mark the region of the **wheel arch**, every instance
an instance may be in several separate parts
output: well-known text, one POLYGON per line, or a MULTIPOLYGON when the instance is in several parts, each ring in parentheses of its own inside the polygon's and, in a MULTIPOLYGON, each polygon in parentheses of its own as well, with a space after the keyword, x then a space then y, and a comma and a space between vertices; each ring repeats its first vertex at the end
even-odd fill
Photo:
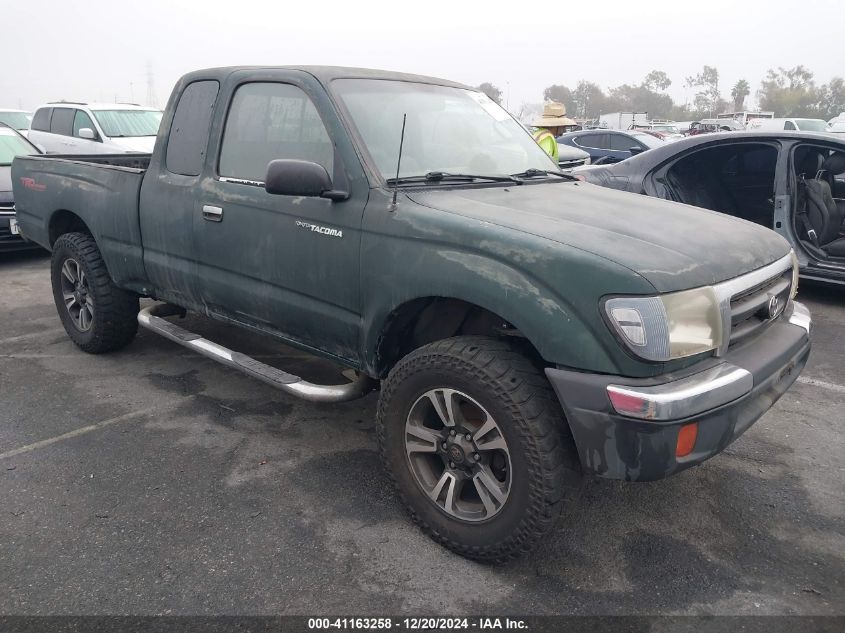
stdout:
POLYGON ((76 213, 67 209, 59 209, 51 214, 48 224, 48 238, 51 249, 60 236, 73 232, 79 232, 88 234, 93 236, 92 232, 84 220, 76 213))
POLYGON ((373 374, 383 378, 400 358, 423 345, 459 335, 482 335, 514 339, 534 361, 543 362, 539 351, 533 344, 514 324, 491 309, 473 302, 446 296, 426 296, 408 300, 395 307, 385 318, 374 345, 372 354, 373 374))

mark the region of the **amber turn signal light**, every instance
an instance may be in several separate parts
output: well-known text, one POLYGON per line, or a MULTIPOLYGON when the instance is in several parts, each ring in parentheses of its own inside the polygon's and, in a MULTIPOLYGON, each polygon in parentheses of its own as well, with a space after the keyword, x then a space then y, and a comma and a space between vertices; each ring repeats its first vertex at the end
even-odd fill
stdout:
POLYGON ((692 423, 682 426, 679 430, 676 447, 676 457, 684 457, 688 455, 693 451, 697 437, 697 423, 692 423))

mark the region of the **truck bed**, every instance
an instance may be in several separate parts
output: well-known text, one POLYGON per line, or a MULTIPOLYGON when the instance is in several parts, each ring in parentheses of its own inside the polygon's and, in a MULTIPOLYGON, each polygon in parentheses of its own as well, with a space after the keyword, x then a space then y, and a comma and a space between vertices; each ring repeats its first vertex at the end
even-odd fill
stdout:
POLYGON ((142 180, 151 158, 149 154, 91 155, 53 155, 16 157, 12 166, 12 176, 16 213, 22 233, 29 239, 50 250, 58 227, 67 222, 76 223, 81 221, 97 241, 110 272, 115 281, 120 284, 144 279, 144 273, 139 218, 139 199, 142 180))

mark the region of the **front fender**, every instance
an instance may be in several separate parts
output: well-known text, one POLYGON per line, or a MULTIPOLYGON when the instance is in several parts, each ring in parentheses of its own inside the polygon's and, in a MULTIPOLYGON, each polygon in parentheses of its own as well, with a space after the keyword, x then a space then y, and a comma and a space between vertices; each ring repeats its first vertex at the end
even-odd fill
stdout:
POLYGON ((378 344, 392 313, 405 303, 421 298, 438 297, 458 299, 486 309, 505 319, 526 336, 547 363, 585 371, 629 375, 651 375, 659 366, 646 367, 626 354, 606 326, 600 314, 599 301, 602 295, 624 288, 629 292, 649 292, 654 290, 640 275, 599 256, 546 239, 413 204, 401 204, 392 212, 365 213, 365 224, 369 224, 362 237, 362 322, 361 355, 366 371, 376 374, 378 344))

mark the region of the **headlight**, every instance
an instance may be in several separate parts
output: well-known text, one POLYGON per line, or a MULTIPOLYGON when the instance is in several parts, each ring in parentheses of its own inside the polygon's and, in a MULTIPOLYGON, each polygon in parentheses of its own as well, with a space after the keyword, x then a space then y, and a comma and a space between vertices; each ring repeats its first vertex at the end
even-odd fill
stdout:
POLYGON ((610 322, 621 339, 633 353, 644 359, 654 361, 665 361, 690 356, 718 348, 723 341, 722 321, 718 299, 712 286, 651 297, 619 297, 605 301, 605 310, 610 322))
POLYGON ((790 293, 790 299, 794 299, 797 294, 798 289, 799 277, 799 262, 794 250, 791 250, 790 253, 792 261, 792 281, 790 293))

